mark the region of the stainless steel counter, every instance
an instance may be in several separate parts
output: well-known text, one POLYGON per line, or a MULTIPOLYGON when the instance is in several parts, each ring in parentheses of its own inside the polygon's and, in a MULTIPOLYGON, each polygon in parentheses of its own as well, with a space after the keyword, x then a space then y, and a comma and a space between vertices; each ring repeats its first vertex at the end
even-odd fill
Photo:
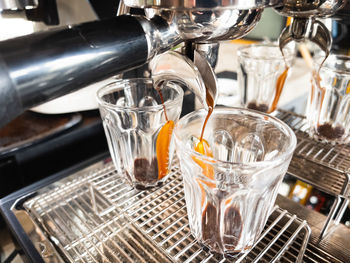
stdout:
POLYGON ((112 163, 100 162, 73 175, 40 189, 36 196, 24 202, 23 206, 24 210, 14 208, 13 211, 45 262, 205 262, 300 262, 307 244, 310 232, 307 223, 296 216, 276 206, 270 217, 263 233, 250 252, 237 259, 225 258, 221 255, 211 253, 192 237, 188 223, 181 176, 177 164, 174 165, 170 179, 161 187, 146 191, 138 191, 125 184, 122 177, 115 172, 112 163))

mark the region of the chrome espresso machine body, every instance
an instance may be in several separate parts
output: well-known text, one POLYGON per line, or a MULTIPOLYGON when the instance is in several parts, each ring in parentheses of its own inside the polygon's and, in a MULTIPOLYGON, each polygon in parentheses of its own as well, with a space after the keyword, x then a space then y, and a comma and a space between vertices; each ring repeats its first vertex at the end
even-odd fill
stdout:
MULTIPOLYGON (((301 41, 305 39, 309 39, 317 44, 325 51, 329 50, 331 42, 328 30, 315 18, 331 16, 345 5, 346 0, 327 0, 321 1, 271 0, 253 1, 237 0, 227 1, 215 0, 189 1, 185 0, 179 1, 164 0, 158 1, 136 1, 129 0, 124 2, 125 6, 144 9, 146 16, 121 15, 110 19, 41 32, 18 38, 8 40, 0 43, 0 75, 1 79, 0 88, 0 126, 3 126, 26 109, 73 91, 89 84, 143 64, 155 55, 165 51, 184 41, 203 43, 217 42, 223 40, 240 38, 246 34, 256 25, 265 7, 275 7, 280 14, 294 17, 292 24, 282 32, 280 44, 281 48, 292 40, 301 41)), ((15 12, 16 8, 28 11, 34 9, 38 1, 0 1, 0 9, 2 13, 15 12)), ((123 3, 121 2, 120 14, 123 12, 123 3)), ((46 19, 52 22, 56 19, 46 19)))
MULTIPOLYGON (((311 40, 328 54, 332 40, 327 29, 318 19, 328 17, 350 21, 349 3, 344 0, 227 0, 125 0, 119 4, 118 16, 111 18, 49 30, 0 42, 0 127, 31 107, 68 93, 100 80, 142 65, 155 56, 185 41, 184 53, 191 58, 195 49, 206 55, 211 65, 215 65, 215 48, 217 43, 223 40, 240 38, 252 30, 259 20, 264 8, 274 8, 280 15, 293 17, 292 23, 282 32, 280 39, 281 49, 291 41, 311 40), (142 10, 143 15, 129 15, 130 8, 142 10)), ((188 229, 180 172, 176 163, 169 181, 160 189, 138 192, 125 187, 106 154, 100 155, 18 191, 0 200, 0 210, 24 255, 24 259, 29 262, 221 262, 231 259, 211 254, 196 243, 188 229), (78 238, 74 237, 72 229, 79 231, 78 238)), ((281 207, 274 210, 258 245, 243 262, 346 262, 350 257, 350 231, 342 224, 329 239, 323 239, 330 221, 339 221, 339 217, 329 218, 300 206, 285 198, 278 197, 277 204, 281 207), (322 227, 325 220, 327 227, 322 227), (313 233, 310 237, 310 226, 313 233)), ((313 142, 305 137, 297 150, 307 151, 302 161, 292 162, 290 172, 297 176, 301 170, 309 178, 307 182, 313 183, 320 168, 327 170, 322 190, 332 192, 329 181, 338 180, 339 173, 325 164, 317 165, 315 161, 322 151, 318 145, 307 148, 313 142), (312 150, 316 151, 310 166, 307 160, 312 150)), ((46 0, 0 1, 0 11, 9 15, 18 12, 32 12, 46 0)), ((338 209, 343 210, 349 201, 341 203, 344 197, 348 198, 349 172, 340 172, 344 179, 343 185, 333 190, 339 194, 330 214, 335 215, 338 209)), ((280 110, 277 115, 301 135, 300 126, 304 117, 280 110)), ((335 160, 346 150, 327 146, 326 160, 330 155, 335 160)), ((45 19, 46 24, 55 24, 55 19, 45 19)), ((348 161, 346 155, 341 163, 346 165, 348 161)))

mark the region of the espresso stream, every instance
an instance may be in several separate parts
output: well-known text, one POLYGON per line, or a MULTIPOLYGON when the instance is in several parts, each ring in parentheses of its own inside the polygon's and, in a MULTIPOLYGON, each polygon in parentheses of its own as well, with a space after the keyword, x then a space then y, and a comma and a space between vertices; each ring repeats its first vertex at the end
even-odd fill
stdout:
POLYGON ((278 78, 277 81, 275 90, 275 94, 274 99, 270 108, 270 109, 266 112, 271 113, 276 110, 278 102, 284 86, 287 76, 289 70, 289 66, 288 68, 287 64, 285 69, 278 78))
POLYGON ((162 105, 164 110, 164 114, 166 119, 166 122, 161 129, 158 135, 156 143, 156 152, 158 163, 158 180, 162 179, 164 177, 168 174, 169 160, 169 148, 174 127, 174 121, 168 119, 167 113, 162 93, 160 89, 157 89, 158 92, 161 99, 162 105))

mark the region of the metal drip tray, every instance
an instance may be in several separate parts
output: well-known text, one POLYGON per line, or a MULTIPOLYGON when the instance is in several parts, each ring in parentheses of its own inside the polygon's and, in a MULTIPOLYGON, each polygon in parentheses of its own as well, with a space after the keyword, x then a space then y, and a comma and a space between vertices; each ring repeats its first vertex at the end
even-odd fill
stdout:
POLYGON ((332 231, 332 227, 338 225, 349 203, 350 191, 350 145, 333 145, 329 143, 323 143, 310 137, 308 133, 309 126, 305 117, 288 111, 280 110, 275 115, 289 125, 294 131, 298 140, 296 148, 294 152, 292 160, 288 169, 288 173, 301 180, 315 187, 320 190, 336 197, 329 212, 320 235, 321 239, 326 237, 332 231))
MULTIPOLYGON (((26 211, 38 226, 37 232, 43 232, 64 261, 71 262, 241 262, 301 262, 310 234, 310 229, 305 221, 299 219, 285 210, 275 207, 262 234, 250 252, 237 259, 225 258, 221 255, 211 253, 194 239, 189 228, 182 184, 182 177, 176 164, 172 170, 170 178, 162 187, 146 191, 139 191, 132 189, 124 183, 120 175, 115 172, 112 163, 106 163, 80 172, 40 190, 40 194, 22 204, 26 211)), ((45 261, 50 262, 50 255, 47 248, 40 251, 44 256, 45 261)))

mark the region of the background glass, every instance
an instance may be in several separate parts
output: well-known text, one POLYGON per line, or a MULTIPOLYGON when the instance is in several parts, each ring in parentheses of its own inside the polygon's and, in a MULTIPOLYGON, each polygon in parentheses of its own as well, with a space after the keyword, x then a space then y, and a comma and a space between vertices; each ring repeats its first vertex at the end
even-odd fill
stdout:
POLYGON ((118 172, 124 174, 130 183, 137 188, 142 189, 156 185, 166 179, 171 163, 174 151, 174 147, 172 137, 172 131, 174 124, 179 118, 181 112, 183 96, 183 91, 181 87, 175 84, 169 82, 162 87, 161 93, 164 101, 165 112, 159 92, 153 87, 153 83, 151 79, 127 79, 114 82, 99 90, 97 94, 100 112, 112 159, 118 172))
POLYGON ((204 137, 210 146, 213 157, 209 157, 198 153, 194 150, 197 144, 203 122, 208 112, 202 110, 191 113, 180 119, 175 128, 176 149, 182 171, 187 209, 190 227, 193 234, 199 242, 203 243, 213 251, 221 253, 238 253, 248 251, 257 239, 262 230, 273 207, 279 186, 286 172, 296 144, 296 138, 292 130, 285 124, 276 118, 254 111, 235 108, 215 109, 208 123, 204 137))
MULTIPOLYGON (((279 101, 279 95, 276 93, 278 80, 286 68, 285 59, 289 68, 291 67, 292 62, 294 55, 291 49, 284 49, 285 61, 278 46, 271 44, 262 44, 256 45, 254 44, 241 47, 238 51, 238 59, 239 63, 238 70, 238 80, 241 102, 244 107, 269 113, 274 111, 273 106, 275 100, 279 101)), ((290 69, 289 69, 287 75, 290 75, 290 69)))
MULTIPOLYGON (((314 75, 311 82, 311 87, 308 100, 308 105, 306 114, 310 127, 309 132, 312 137, 326 142, 349 143, 350 141, 349 133, 350 129, 350 57, 342 55, 330 55, 327 59, 320 70, 319 75, 320 82, 317 84, 317 76, 314 75)), ((314 71, 317 72, 322 61, 323 57, 314 59, 314 71)))

